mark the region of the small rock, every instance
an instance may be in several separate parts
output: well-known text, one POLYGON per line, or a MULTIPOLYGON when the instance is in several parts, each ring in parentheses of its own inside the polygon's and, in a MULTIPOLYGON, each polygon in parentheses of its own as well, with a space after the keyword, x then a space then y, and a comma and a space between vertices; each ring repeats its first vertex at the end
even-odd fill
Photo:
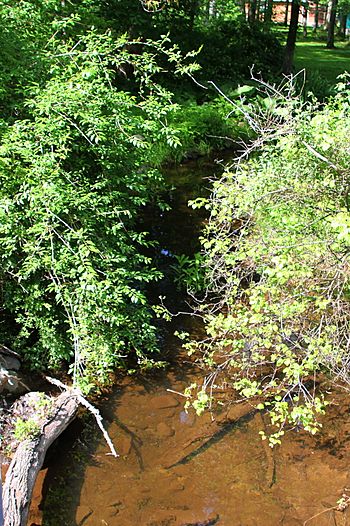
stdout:
POLYGON ((175 431, 169 426, 164 422, 161 422, 156 426, 157 434, 160 438, 168 438, 174 435, 175 433, 175 431))
POLYGON ((175 492, 179 492, 184 490, 185 488, 184 484, 182 484, 182 482, 177 479, 173 479, 169 484, 169 490, 171 493, 175 492))
POLYGON ((9 370, 0 367, 0 393, 4 391, 10 392, 10 393, 18 395, 22 394, 29 390, 21 380, 20 376, 14 371, 9 370))
POLYGON ((16 357, 1 355, 0 353, 0 367, 9 370, 18 371, 20 368, 20 361, 16 357))
MULTIPOLYGON (((161 409, 161 416, 165 419, 169 419, 173 418, 176 412, 176 408, 168 408, 164 409, 161 409)), ((154 413, 156 413, 155 411, 153 414, 154 417, 154 413)))
POLYGON ((212 526, 216 525, 219 520, 219 515, 218 515, 205 519, 204 519, 200 521, 192 522, 181 523, 181 526, 212 526))
POLYGON ((195 424, 196 420, 196 416, 194 412, 193 411, 189 413, 183 410, 183 411, 180 412, 179 417, 181 423, 189 426, 193 426, 195 424))
POLYGON ((169 511, 165 510, 155 510, 153 517, 152 515, 148 521, 146 526, 173 526, 176 522, 176 515, 169 513, 169 511))
POLYGON ((1 367, 0 372, 0 392, 7 391, 12 393, 16 393, 18 386, 19 383, 16 372, 11 372, 1 367))

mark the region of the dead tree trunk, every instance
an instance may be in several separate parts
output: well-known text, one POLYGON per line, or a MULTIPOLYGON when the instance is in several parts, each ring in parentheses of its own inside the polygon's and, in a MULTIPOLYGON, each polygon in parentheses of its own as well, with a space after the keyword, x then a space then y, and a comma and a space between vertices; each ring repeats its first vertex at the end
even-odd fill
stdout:
POLYGON ((324 22, 323 27, 324 29, 328 29, 330 21, 331 9, 332 4, 332 0, 329 0, 326 5, 326 10, 324 22))
POLYGON ((217 13, 217 11, 216 0, 209 0, 209 4, 208 8, 209 18, 211 18, 216 17, 217 13))
POLYGON ((250 0, 249 5, 248 17, 248 21, 250 24, 254 24, 256 19, 256 0, 250 0))
POLYGON ((315 5, 314 22, 313 33, 316 34, 318 29, 319 23, 319 0, 316 0, 315 5))
POLYGON ((303 9, 303 37, 306 38, 307 36, 307 23, 308 13, 307 6, 308 5, 304 4, 303 9))
POLYGON ((337 34, 342 38, 345 38, 346 36, 346 29, 347 13, 343 11, 340 13, 339 26, 337 34))
POLYGON ((4 526, 26 526, 33 489, 37 476, 43 464, 47 450, 57 437, 64 431, 75 416, 80 403, 79 398, 73 391, 67 390, 57 397, 50 412, 50 414, 42 424, 40 435, 34 438, 25 440, 19 445, 17 449, 7 472, 3 489, 4 526))
POLYGON ((268 0, 266 6, 265 14, 264 19, 264 23, 270 25, 272 20, 273 6, 273 0, 268 0))

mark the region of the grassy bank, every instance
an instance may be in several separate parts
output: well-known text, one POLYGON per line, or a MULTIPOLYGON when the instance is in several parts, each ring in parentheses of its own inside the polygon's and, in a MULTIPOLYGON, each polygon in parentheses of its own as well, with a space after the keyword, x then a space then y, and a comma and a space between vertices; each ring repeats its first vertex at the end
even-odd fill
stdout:
POLYGON ((335 83, 337 76, 341 74, 345 71, 350 71, 350 47, 348 42, 336 42, 336 49, 327 49, 324 41, 316 40, 306 40, 302 41, 298 41, 296 47, 295 62, 295 66, 297 70, 305 68, 307 72, 316 72, 330 83, 335 83))
MULTIPOLYGON (((350 69, 350 40, 341 40, 336 36, 335 49, 327 49, 326 46, 327 35, 325 30, 320 29, 316 35, 312 34, 312 28, 308 27, 308 35, 305 39, 301 26, 298 31, 295 55, 295 69, 298 70, 305 68, 308 72, 317 72, 330 82, 334 83, 338 75, 350 69)), ((288 28, 280 25, 275 25, 272 29, 275 34, 282 45, 285 45, 288 33, 288 28)))

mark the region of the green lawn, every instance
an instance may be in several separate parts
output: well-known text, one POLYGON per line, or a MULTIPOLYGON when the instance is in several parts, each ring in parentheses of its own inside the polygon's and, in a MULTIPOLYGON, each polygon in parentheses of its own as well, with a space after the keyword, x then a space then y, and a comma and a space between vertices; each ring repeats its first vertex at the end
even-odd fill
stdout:
POLYGON ((325 77, 328 81, 335 82, 337 76, 345 71, 350 72, 350 47, 348 43, 344 42, 336 42, 336 49, 330 50, 325 47, 325 42, 315 41, 299 41, 297 43, 295 55, 295 64, 297 71, 304 68, 308 71, 318 71, 322 77, 325 77))

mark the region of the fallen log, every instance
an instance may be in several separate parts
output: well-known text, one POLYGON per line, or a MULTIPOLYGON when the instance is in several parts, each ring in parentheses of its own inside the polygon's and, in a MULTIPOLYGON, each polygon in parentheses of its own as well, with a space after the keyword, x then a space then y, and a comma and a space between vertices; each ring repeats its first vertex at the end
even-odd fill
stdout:
POLYGON ((66 390, 55 399, 48 414, 41 423, 40 434, 31 438, 27 438, 20 443, 17 448, 6 475, 3 491, 4 526, 26 526, 34 485, 38 474, 43 464, 47 450, 54 441, 67 427, 74 418, 81 402, 77 393, 73 390, 66 390))

